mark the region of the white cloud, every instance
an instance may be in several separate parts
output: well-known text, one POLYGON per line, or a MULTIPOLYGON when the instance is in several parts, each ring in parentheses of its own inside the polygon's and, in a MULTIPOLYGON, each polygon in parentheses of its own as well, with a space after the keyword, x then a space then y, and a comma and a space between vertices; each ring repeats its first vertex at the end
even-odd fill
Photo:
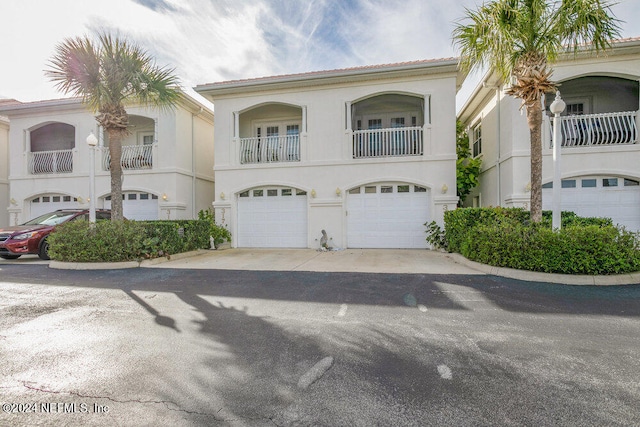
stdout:
MULTIPOLYGON (((450 37, 454 21, 464 15, 464 7, 475 8, 480 0, 445 1, 441 0, 319 0, 300 1, 278 0, 113 0, 106 2, 88 2, 84 0, 23 0, 2 2, 3 24, 0 28, 0 50, 4 58, 0 70, 0 95, 25 101, 61 97, 42 73, 57 43, 66 37, 82 35, 97 29, 106 29, 134 39, 148 50, 160 64, 175 67, 186 86, 225 80, 421 59, 455 56, 450 37)), ((613 8, 616 15, 628 22, 623 25, 623 37, 640 35, 632 26, 640 17, 640 4, 633 0, 624 0, 613 8)))

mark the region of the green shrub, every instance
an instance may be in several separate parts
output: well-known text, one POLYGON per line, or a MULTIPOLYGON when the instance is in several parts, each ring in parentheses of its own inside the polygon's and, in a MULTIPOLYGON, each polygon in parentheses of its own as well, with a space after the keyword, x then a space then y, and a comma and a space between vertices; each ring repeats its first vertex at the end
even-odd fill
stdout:
POLYGON ((640 270, 640 247, 637 236, 632 233, 610 226, 601 226, 596 225, 563 227, 559 232, 539 224, 524 225, 520 224, 493 224, 478 226, 469 231, 462 245, 461 254, 470 259, 490 265, 526 270, 552 273, 597 275, 604 274, 617 274, 640 270))
POLYGON ((143 250, 143 242, 145 235, 145 230, 143 224, 133 221, 98 221, 93 227, 86 221, 78 220, 59 225, 48 237, 50 246, 49 253, 53 260, 69 262, 113 262, 137 260, 141 257, 143 250))
POLYGON ((143 242, 144 250, 144 257, 151 258, 185 252, 198 249, 204 249, 209 248, 209 225, 206 221, 200 220, 156 220, 141 222, 145 229, 145 238, 143 242))
POLYGON ((444 232, 440 226, 434 221, 424 224, 427 228, 426 233, 428 234, 426 239, 433 249, 447 249, 447 245, 444 232))
POLYGON ((631 233, 613 226, 610 218, 582 218, 571 212, 562 212, 562 228, 556 232, 551 229, 551 212, 547 211, 543 212, 543 220, 539 223, 530 223, 528 210, 513 208, 466 208, 446 212, 444 238, 447 249, 452 252, 458 252, 470 259, 490 265, 535 271, 571 274, 615 274, 640 270, 640 241, 637 233, 631 233))
POLYGON ((58 261, 73 262, 111 262, 128 261, 159 257, 209 247, 208 222, 198 220, 167 220, 165 221, 99 221, 93 226, 85 221, 74 221, 60 225, 49 237, 50 251, 51 258, 58 261))
POLYGON ((215 219, 214 212, 210 209, 199 211, 198 216, 199 220, 207 221, 209 225, 209 234, 213 240, 214 246, 216 249, 222 244, 226 241, 231 241, 231 234, 229 230, 225 227, 219 225, 215 223, 215 219))

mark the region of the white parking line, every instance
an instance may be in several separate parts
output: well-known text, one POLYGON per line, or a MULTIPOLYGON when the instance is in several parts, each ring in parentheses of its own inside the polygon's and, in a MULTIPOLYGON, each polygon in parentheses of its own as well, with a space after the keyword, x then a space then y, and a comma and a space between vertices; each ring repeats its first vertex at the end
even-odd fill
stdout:
POLYGON ((451 380, 452 378, 452 374, 451 370, 448 366, 443 364, 444 365, 439 365, 437 368, 438 372, 443 379, 451 380))
POLYGON ((298 382, 298 388, 303 389, 307 388, 316 381, 321 378, 328 369, 332 366, 334 361, 333 357, 329 357, 324 358, 318 362, 310 369, 304 374, 300 378, 298 382))
POLYGON ((347 304, 342 304, 340 307, 339 311, 337 315, 339 317, 343 317, 346 315, 347 309, 347 304))

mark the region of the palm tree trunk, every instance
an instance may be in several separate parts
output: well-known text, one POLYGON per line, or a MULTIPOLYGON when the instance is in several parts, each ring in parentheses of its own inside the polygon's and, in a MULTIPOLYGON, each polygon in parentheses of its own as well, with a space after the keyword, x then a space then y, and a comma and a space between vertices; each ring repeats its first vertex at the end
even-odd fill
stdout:
POLYGON ((532 102, 527 107, 527 119, 530 132, 531 156, 531 169, 530 184, 531 188, 530 203, 530 214, 532 222, 540 222, 542 219, 542 143, 541 138, 542 116, 542 107, 540 102, 532 102))
POLYGON ((109 131, 110 172, 111 180, 111 217, 112 221, 119 221, 123 220, 122 180, 122 166, 121 162, 122 150, 122 132, 118 130, 113 132, 109 131))

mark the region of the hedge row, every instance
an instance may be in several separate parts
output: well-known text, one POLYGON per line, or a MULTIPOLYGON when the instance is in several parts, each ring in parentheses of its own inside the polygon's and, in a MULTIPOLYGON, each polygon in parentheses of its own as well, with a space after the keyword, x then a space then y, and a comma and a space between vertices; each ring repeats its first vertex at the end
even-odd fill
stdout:
POLYGON ((444 243, 448 251, 457 252, 472 260, 495 266, 535 271, 570 274, 616 274, 636 271, 640 271, 640 240, 637 233, 632 233, 613 226, 610 219, 594 218, 581 218, 571 212, 562 212, 562 228, 554 232, 551 228, 551 212, 545 212, 541 223, 535 224, 529 222, 529 212, 522 209, 506 208, 467 208, 446 212, 445 219, 444 243))
POLYGON ((48 236, 50 246, 49 253, 52 259, 67 262, 113 262, 139 260, 147 258, 155 258, 202 248, 209 248, 209 234, 210 222, 202 220, 168 220, 164 221, 99 221, 92 226, 87 221, 73 221, 60 225, 48 236))

